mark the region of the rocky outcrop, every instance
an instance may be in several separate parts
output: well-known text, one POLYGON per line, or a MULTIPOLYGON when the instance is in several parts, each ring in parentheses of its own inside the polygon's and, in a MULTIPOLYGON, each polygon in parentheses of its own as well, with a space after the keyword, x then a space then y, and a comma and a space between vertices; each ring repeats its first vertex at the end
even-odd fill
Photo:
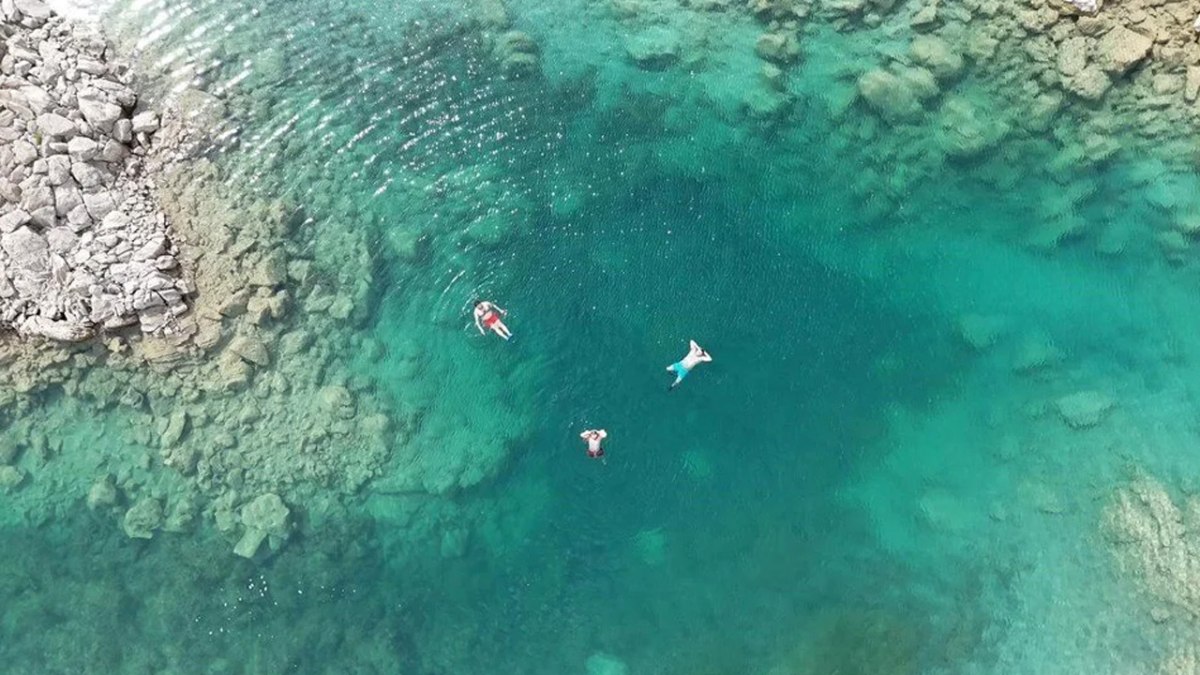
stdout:
POLYGON ((1123 569, 1141 581, 1155 600, 1180 609, 1193 617, 1200 617, 1200 499, 1191 496, 1181 508, 1162 485, 1145 474, 1136 477, 1126 486, 1119 489, 1104 514, 1104 529, 1111 541, 1123 569))
POLYGON ((126 512, 122 524, 123 530, 129 538, 146 539, 151 539, 162 526, 164 516, 161 501, 151 497, 146 497, 141 499, 126 512))
POLYGON ((290 511, 279 496, 274 494, 264 494, 242 508, 240 520, 244 529, 243 534, 234 549, 234 553, 245 558, 253 558, 259 552, 263 543, 267 542, 271 551, 277 551, 287 540, 290 533, 290 511))
POLYGON ((105 41, 53 15, 37 0, 16 3, 2 3, 4 40, 0 62, 0 223, 0 324, 22 335, 72 342, 88 339, 100 331, 136 326, 144 333, 172 334, 174 319, 186 311, 187 284, 179 278, 179 266, 164 217, 151 196, 153 184, 143 173, 150 135, 159 129, 158 114, 145 109, 131 116, 138 103, 124 65, 110 60, 105 41))
POLYGON ((1096 45, 1098 58, 1101 66, 1105 71, 1117 76, 1124 75, 1149 55, 1153 43, 1152 39, 1126 27, 1118 25, 1102 36, 1096 45))

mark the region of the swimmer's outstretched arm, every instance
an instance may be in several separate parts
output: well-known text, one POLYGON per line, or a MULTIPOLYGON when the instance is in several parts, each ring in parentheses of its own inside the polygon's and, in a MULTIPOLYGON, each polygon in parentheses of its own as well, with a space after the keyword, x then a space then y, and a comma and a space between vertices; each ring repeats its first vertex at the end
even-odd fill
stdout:
POLYGON ((480 320, 480 316, 477 312, 474 316, 474 321, 477 328, 481 334, 486 334, 480 320))

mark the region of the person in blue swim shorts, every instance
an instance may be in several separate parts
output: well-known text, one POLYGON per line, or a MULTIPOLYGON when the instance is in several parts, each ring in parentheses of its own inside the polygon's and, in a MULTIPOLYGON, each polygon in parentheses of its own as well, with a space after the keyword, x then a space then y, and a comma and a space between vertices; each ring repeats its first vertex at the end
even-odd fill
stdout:
POLYGON ((673 390, 687 375, 697 364, 704 362, 712 362, 712 357, 693 340, 690 340, 690 345, 688 354, 679 361, 667 367, 667 372, 673 372, 677 375, 675 381, 669 386, 669 390, 673 390))

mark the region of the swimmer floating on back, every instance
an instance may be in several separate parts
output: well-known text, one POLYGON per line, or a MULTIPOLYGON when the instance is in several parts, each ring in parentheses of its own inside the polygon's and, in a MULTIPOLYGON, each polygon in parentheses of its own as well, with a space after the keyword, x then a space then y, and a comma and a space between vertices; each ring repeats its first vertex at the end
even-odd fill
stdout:
POLYGON ((490 329, 506 341, 511 338, 512 334, 500 318, 507 315, 507 311, 489 301, 476 300, 474 307, 474 321, 481 334, 485 334, 485 328, 490 329))
POLYGON ((673 372, 677 375, 675 381, 669 386, 669 390, 673 390, 685 378, 692 368, 702 362, 708 362, 712 361, 712 357, 693 340, 690 340, 690 345, 688 354, 679 361, 667 367, 667 372, 673 372))
POLYGON ((603 464, 604 451, 601 445, 601 441, 607 437, 607 432, 603 429, 593 429, 591 430, 586 430, 580 434, 581 438, 585 440, 587 444, 587 451, 588 457, 595 459, 599 458, 603 464))

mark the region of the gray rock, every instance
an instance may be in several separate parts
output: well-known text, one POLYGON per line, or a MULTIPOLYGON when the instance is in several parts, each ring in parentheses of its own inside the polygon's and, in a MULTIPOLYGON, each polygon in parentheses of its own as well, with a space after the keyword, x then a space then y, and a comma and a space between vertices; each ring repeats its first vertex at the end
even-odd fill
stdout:
POLYGON ((44 206, 34 210, 30 214, 30 222, 42 228, 46 228, 53 227, 55 223, 55 218, 56 214, 53 206, 44 206))
POLYGON ((137 316, 137 320, 142 331, 149 334, 159 332, 166 328, 174 317, 168 307, 161 303, 155 306, 139 309, 137 316))
POLYGON ((78 130, 74 122, 60 115, 52 113, 43 113, 37 117, 38 128, 47 136, 68 138, 76 135, 78 130))
POLYGON ((89 83, 104 94, 83 95, 86 98, 95 98, 115 100, 121 107, 130 108, 136 104, 137 98, 136 94, 129 87, 114 81, 106 79, 97 79, 89 83))
POLYGON ((20 201, 22 192, 19 186, 5 179, 0 178, 0 197, 6 201, 15 203, 20 201))
POLYGON ((84 192, 83 197, 84 203, 92 219, 97 220, 103 219, 105 216, 115 210, 117 206, 111 194, 106 191, 92 193, 84 192))
POLYGON ((139 261, 151 261, 155 259, 166 252, 168 247, 168 242, 165 236, 161 234, 156 234, 146 243, 137 249, 133 254, 133 259, 139 261))
POLYGON ((53 207, 54 203, 52 188, 41 185, 24 189, 20 203, 21 208, 31 213, 48 206, 53 207))
POLYGON ((25 140, 18 140, 13 145, 13 156, 15 161, 20 165, 31 165, 38 157, 38 152, 36 147, 31 143, 25 140))
POLYGON ((69 157, 62 155, 54 155, 46 159, 48 180, 51 186, 60 186, 67 182, 71 179, 71 163, 69 157))
POLYGON ((111 163, 119 163, 124 161, 128 156, 129 152, 125 145, 113 139, 109 139, 105 144, 99 156, 103 161, 111 163))
POLYGON ((135 115, 132 119, 132 133, 152 133, 158 130, 159 126, 159 120, 157 112, 153 111, 146 111, 135 115))
POLYGON ((89 161, 96 158, 99 153, 101 146, 95 141, 89 138, 80 136, 71 139, 68 145, 68 152, 73 160, 78 161, 89 161))
POLYGON ((43 271, 47 268, 48 245, 45 239, 26 226, 21 226, 12 232, 0 235, 0 247, 9 257, 14 267, 26 271, 43 271))
POLYGON ((18 93, 22 96, 25 103, 32 113, 39 114, 46 112, 53 104, 53 100, 50 94, 40 87, 28 84, 18 88, 18 93))
POLYGON ((65 254, 70 252, 79 244, 79 237, 73 230, 68 227, 59 226, 51 228, 45 233, 46 240, 50 249, 55 252, 65 254))
POLYGON ((0 217, 0 234, 13 232, 19 227, 29 222, 30 218, 30 213, 18 208, 0 217))
POLYGON ((76 67, 79 71, 94 75, 103 75, 107 73, 108 68, 104 63, 96 59, 85 57, 80 57, 76 63, 76 67))
POLYGON ((121 118, 114 125, 113 134, 113 138, 119 142, 129 144, 133 139, 133 128, 132 121, 127 118, 121 118))
POLYGON ((102 218, 101 228, 107 230, 114 230, 123 231, 131 226, 131 221, 128 215, 120 211, 113 211, 102 218))
POLYGON ((92 223, 92 219, 85 205, 81 203, 70 211, 67 217, 68 222, 72 229, 78 232, 88 228, 92 223))
POLYGON ((78 342, 91 338, 92 332, 88 327, 73 322, 52 320, 41 316, 33 316, 18 326, 18 332, 24 335, 41 337, 62 342, 78 342))
POLYGON ((66 183, 53 188, 56 211, 56 214, 61 217, 67 217, 75 208, 83 205, 82 193, 72 180, 66 183))
POLYGON ((43 21, 48 20, 52 14, 48 6, 40 0, 13 0, 13 5, 22 15, 43 21))
POLYGON ((71 165, 70 173, 84 190, 101 186, 105 183, 105 175, 95 166, 91 164, 83 162, 77 162, 71 165))
POLYGON ((79 97, 78 101, 79 109, 89 124, 107 134, 112 132, 114 123, 121 117, 121 108, 112 103, 94 98, 79 97))

